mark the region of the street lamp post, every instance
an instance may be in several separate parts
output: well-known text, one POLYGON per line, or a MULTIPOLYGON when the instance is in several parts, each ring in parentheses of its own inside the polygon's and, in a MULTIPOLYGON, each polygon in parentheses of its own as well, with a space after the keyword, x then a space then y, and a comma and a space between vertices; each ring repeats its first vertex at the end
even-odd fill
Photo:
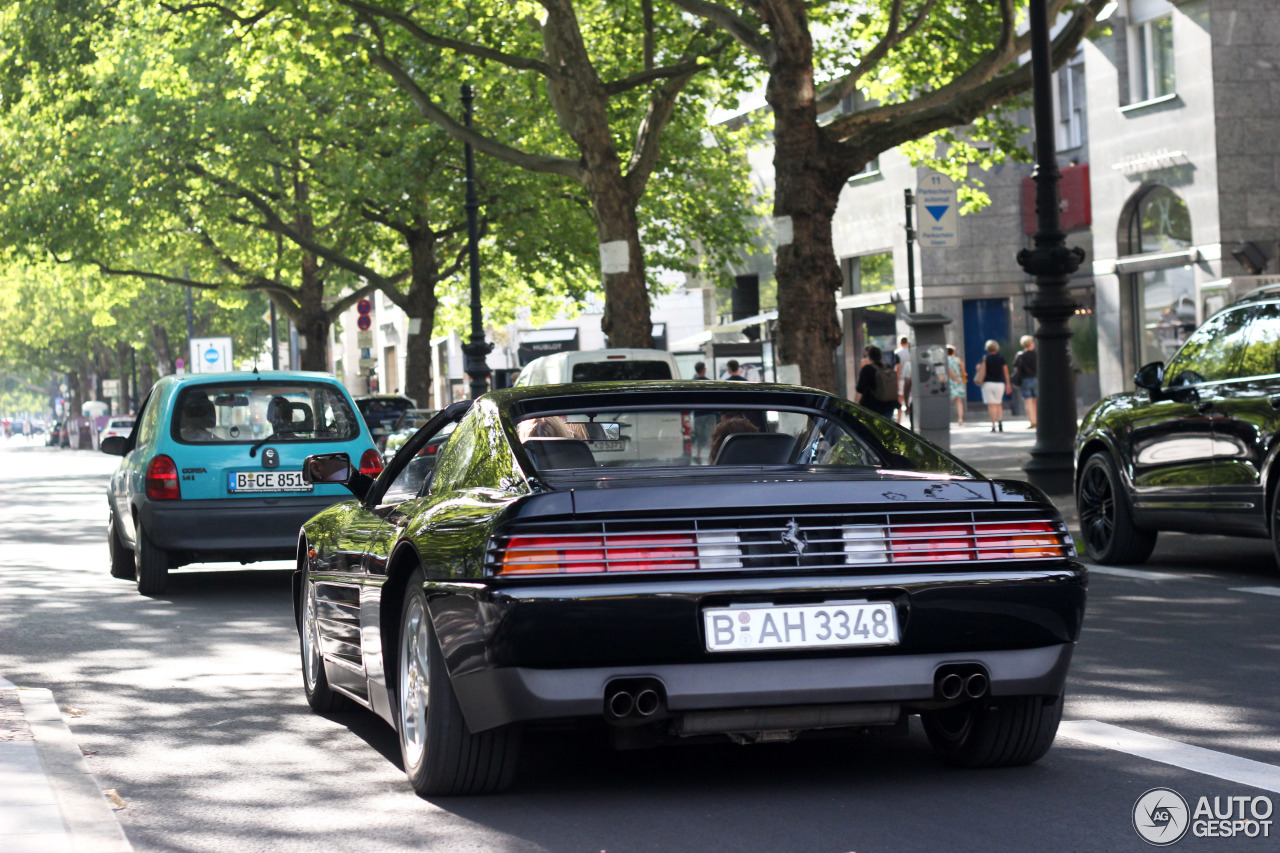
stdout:
MULTIPOLYGON (((476 191, 474 154, 471 142, 464 142, 466 178, 466 193, 465 208, 467 217, 470 288, 471 333, 470 342, 462 345, 464 356, 464 370, 471 378, 471 390, 473 399, 483 394, 488 390, 490 371, 485 358, 494 346, 485 340, 482 317, 478 241, 478 211, 479 205, 476 191)), ((473 92, 470 86, 465 84, 461 88, 461 97, 464 108, 465 124, 469 129, 472 125, 473 92)))
POLYGON ((1033 248, 1020 250, 1017 261, 1035 280, 1036 290, 1027 306, 1037 322, 1037 372, 1040 390, 1036 442, 1023 469, 1032 483, 1051 494, 1070 494, 1073 490, 1073 448, 1076 431, 1076 407, 1074 375, 1069 356, 1070 322, 1076 307, 1067 292, 1068 279, 1084 260, 1084 253, 1079 247, 1067 247, 1061 226, 1059 182, 1053 110, 1049 24, 1046 10, 1047 0, 1030 0, 1029 28, 1031 39, 1036 160, 1034 175, 1037 222, 1033 248))

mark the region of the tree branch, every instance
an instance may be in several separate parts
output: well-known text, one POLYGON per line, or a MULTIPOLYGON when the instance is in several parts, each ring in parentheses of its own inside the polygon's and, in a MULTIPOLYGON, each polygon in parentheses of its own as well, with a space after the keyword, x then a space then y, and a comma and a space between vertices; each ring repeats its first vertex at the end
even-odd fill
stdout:
POLYGON ((585 178, 580 161, 560 157, 530 154, 508 146, 467 127, 439 108, 428 95, 398 63, 385 55, 370 48, 368 54, 370 62, 387 73, 409 96, 423 116, 459 141, 471 143, 477 150, 504 161, 530 171, 560 175, 581 181, 585 178))
POLYGON ((737 41, 753 53, 768 61, 772 52, 772 45, 770 39, 763 35, 758 26, 729 8, 707 0, 670 0, 675 6, 713 23, 724 30, 737 41))
POLYGON ((855 90, 860 79, 875 68, 895 47, 919 32, 938 0, 927 0, 907 26, 899 30, 903 0, 895 0, 891 9, 889 26, 884 37, 870 50, 860 58, 857 66, 845 76, 826 85, 815 100, 816 111, 820 114, 836 107, 850 93, 855 90))
POLYGON ((409 15, 394 9, 356 0, 337 0, 340 4, 362 15, 381 18, 399 26, 419 41, 432 46, 446 49, 483 59, 491 60, 518 70, 532 70, 544 76, 550 76, 551 68, 541 60, 512 54, 456 39, 434 35, 428 32, 409 15))

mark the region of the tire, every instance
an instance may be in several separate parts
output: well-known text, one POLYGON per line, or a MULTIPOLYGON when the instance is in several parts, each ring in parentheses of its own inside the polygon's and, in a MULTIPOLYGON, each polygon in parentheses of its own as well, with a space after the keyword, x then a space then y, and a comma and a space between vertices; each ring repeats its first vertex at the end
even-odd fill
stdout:
POLYGON ((325 672, 316 613, 315 583, 305 574, 302 586, 301 618, 299 626, 300 650, 302 665, 304 690, 308 704, 314 711, 324 713, 348 711, 353 707, 349 698, 331 689, 325 672))
POLYGON ((1094 561, 1104 564, 1139 564, 1146 561, 1156 545, 1157 532, 1138 529, 1133 525, 1127 498, 1114 464, 1106 453, 1100 452, 1088 457, 1081 469, 1077 487, 1076 499, 1082 535, 1087 555, 1094 561))
POLYGON ((149 596, 156 595, 164 592, 167 587, 169 564, 168 552, 155 546, 151 541, 143 527, 139 524, 136 528, 135 570, 134 574, 139 594, 149 596))
POLYGON ((1021 766, 1035 762, 1046 753, 1054 741, 1062 713, 1063 697, 1015 696, 980 699, 961 705, 920 714, 933 751, 944 761, 954 766, 968 768, 1021 766))
POLYGON ((397 729, 406 774, 419 796, 481 794, 499 792, 510 786, 517 763, 520 741, 520 727, 512 725, 473 734, 467 728, 428 614, 423 590, 424 574, 420 568, 410 576, 401 615, 397 658, 396 707, 397 729))
POLYGON ((109 512, 108 539, 111 577, 121 579, 134 579, 136 571, 134 552, 124 545, 117 528, 114 512, 109 512))

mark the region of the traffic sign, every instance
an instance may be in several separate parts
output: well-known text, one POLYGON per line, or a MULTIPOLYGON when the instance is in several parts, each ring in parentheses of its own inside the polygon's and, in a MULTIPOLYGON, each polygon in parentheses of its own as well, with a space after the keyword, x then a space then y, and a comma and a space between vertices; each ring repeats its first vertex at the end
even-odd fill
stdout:
POLYGON ((373 308, 371 301, 366 298, 361 298, 357 304, 357 310, 359 314, 363 316, 371 313, 373 308))
POLYGON ((359 330, 370 330, 372 321, 368 314, 361 314, 357 320, 357 326, 359 330))
POLYGON ((937 173, 928 173, 921 181, 917 191, 917 198, 921 211, 919 218, 919 243, 922 248, 948 248, 957 246, 958 207, 956 187, 952 179, 937 173))
POLYGON ((362 349, 367 349, 373 347, 373 334, 371 330, 362 330, 357 332, 357 346, 362 349))

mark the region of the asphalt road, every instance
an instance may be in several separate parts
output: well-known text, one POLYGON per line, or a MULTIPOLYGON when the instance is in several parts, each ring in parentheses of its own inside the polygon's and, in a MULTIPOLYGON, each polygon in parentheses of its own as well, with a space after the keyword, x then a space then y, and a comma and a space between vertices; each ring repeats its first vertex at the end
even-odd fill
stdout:
MULTIPOLYGON (((176 571, 167 594, 150 600, 107 573, 104 484, 116 460, 92 453, 14 444, 0 447, 0 674, 19 685, 51 688, 98 779, 128 803, 117 816, 137 851, 672 851, 1147 850, 1132 826, 1134 802, 1150 788, 1168 786, 1196 807, 1199 797, 1250 797, 1280 804, 1280 578, 1269 543, 1165 534, 1153 559, 1138 571, 1094 572, 1085 630, 1073 667, 1063 728, 1052 752, 1034 767, 992 771, 956 771, 935 761, 918 726, 907 736, 748 747, 689 747, 615 754, 594 739, 552 733, 532 739, 513 792, 489 798, 418 799, 403 778, 392 730, 368 713, 315 716, 303 700, 286 564, 176 571)), ((1269 839, 1184 837, 1173 850, 1276 850, 1280 809, 1274 811, 1269 839)))

